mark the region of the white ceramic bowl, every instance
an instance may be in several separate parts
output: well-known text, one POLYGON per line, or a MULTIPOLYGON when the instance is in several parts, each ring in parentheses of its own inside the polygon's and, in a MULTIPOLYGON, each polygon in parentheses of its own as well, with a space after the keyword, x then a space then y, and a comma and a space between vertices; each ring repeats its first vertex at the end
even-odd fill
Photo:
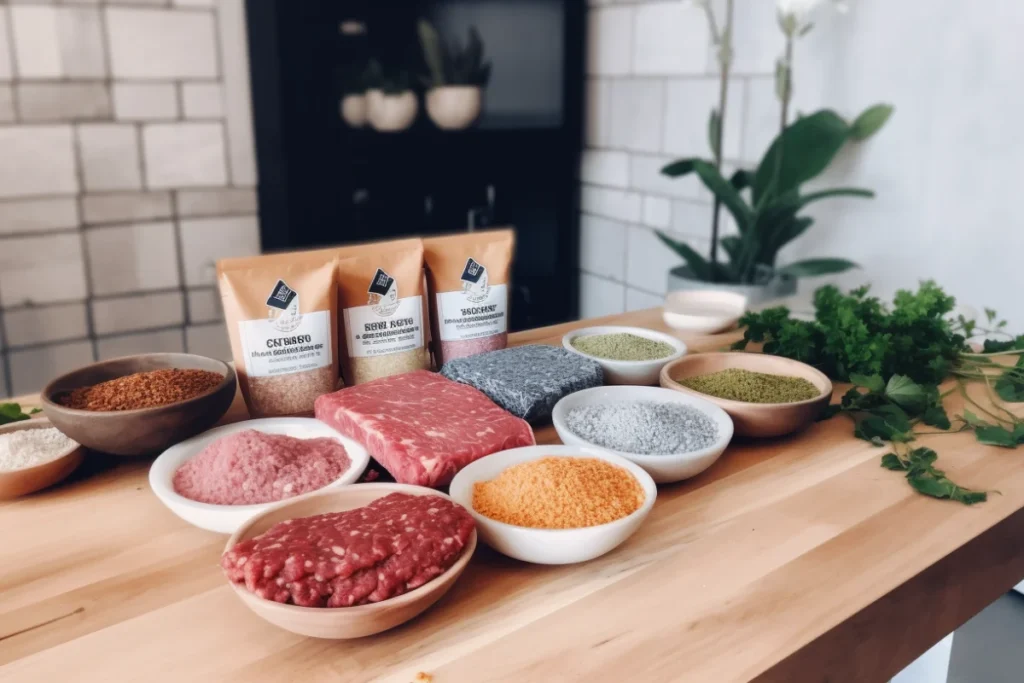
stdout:
POLYGON ((747 296, 733 292, 709 290, 672 291, 666 296, 663 311, 663 319, 666 324, 674 329, 703 334, 711 334, 731 329, 743 314, 747 306, 747 296))
POLYGON ((664 365, 685 355, 687 351, 686 344, 673 336, 645 328, 624 326, 595 326, 572 331, 563 336, 563 347, 598 362, 603 367, 605 384, 622 385, 650 385, 658 383, 661 369, 664 365), (575 338, 586 336, 624 333, 631 334, 666 343, 672 346, 675 350, 671 355, 653 361, 623 361, 600 358, 586 354, 572 346, 572 342, 575 338))
POLYGON ((449 489, 450 497, 469 510, 475 519, 481 538, 494 549, 506 555, 526 562, 554 565, 584 562, 603 555, 621 544, 635 532, 653 507, 657 494, 655 483, 645 471, 628 460, 603 450, 583 447, 546 445, 525 447, 501 451, 477 460, 464 468, 454 477, 449 489), (473 487, 476 482, 493 479, 510 466, 527 461, 549 456, 600 458, 626 469, 635 476, 643 489, 646 497, 642 506, 630 515, 606 524, 575 529, 537 529, 506 524, 492 519, 475 511, 472 505, 473 487))
POLYGON ((166 450, 154 461, 149 474, 150 487, 159 499, 173 512, 188 523, 203 529, 230 535, 252 517, 278 504, 278 502, 248 505, 215 505, 191 500, 176 493, 173 486, 173 477, 179 467, 214 441, 224 436, 251 428, 268 434, 283 434, 300 438, 330 437, 340 441, 344 446, 351 461, 351 467, 338 479, 318 491, 324 491, 356 482, 369 463, 369 455, 365 447, 314 418, 283 417, 249 420, 212 429, 182 442, 166 450))
POLYGON ((722 454, 733 437, 734 430, 733 421, 723 409, 712 403, 696 396, 658 387, 620 387, 599 387, 583 390, 564 397, 553 407, 552 420, 557 433, 564 443, 576 447, 588 447, 627 459, 640 466, 658 483, 670 483, 693 477, 710 467, 722 454), (622 452, 604 448, 584 440, 568 429, 567 422, 568 413, 573 409, 582 405, 621 402, 626 401, 672 402, 694 407, 706 413, 718 425, 718 439, 708 448, 681 454, 645 455, 622 452))

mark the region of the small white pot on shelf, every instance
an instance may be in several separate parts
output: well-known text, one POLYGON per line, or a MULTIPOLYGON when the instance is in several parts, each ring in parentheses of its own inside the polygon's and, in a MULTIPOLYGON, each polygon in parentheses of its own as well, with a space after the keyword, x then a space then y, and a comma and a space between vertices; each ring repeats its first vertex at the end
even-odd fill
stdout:
POLYGON ((347 125, 353 128, 362 128, 367 124, 368 118, 368 103, 366 93, 346 94, 342 99, 340 105, 340 115, 347 125))
POLYGON ((446 130, 459 130, 467 128, 479 117, 482 103, 482 89, 478 86, 442 86, 431 89, 426 95, 426 107, 431 120, 440 128, 446 130))
POLYGON ((409 90, 394 94, 388 94, 378 89, 367 92, 369 122, 378 132, 394 132, 404 130, 411 126, 415 119, 418 112, 418 101, 414 92, 409 90))

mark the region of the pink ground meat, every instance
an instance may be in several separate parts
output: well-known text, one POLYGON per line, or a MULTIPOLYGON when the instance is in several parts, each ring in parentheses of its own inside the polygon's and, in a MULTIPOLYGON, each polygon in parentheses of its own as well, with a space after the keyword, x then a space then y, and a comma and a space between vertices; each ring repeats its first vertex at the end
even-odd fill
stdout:
POLYGON ((351 467, 351 461, 343 445, 334 438, 302 439, 285 435, 268 434, 253 430, 245 430, 219 438, 175 471, 173 486, 178 494, 195 501, 221 505, 241 505, 274 502, 319 489, 341 477, 351 467))
POLYGON ((502 333, 473 339, 449 341, 440 341, 440 353, 441 357, 438 362, 438 367, 451 360, 496 350, 507 348, 507 333, 502 333))
POLYGON ((259 536, 240 542, 222 555, 221 565, 229 579, 264 599, 310 607, 345 607, 382 601, 414 589, 442 574, 457 561, 475 526, 473 519, 465 509, 446 498, 434 495, 418 496, 394 492, 361 508, 280 522, 259 536))

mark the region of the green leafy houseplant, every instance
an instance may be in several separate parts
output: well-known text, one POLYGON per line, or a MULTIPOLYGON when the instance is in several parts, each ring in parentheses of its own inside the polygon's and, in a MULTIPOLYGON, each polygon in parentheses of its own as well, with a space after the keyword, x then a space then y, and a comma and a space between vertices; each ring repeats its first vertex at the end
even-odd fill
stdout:
POLYGON ((385 95, 398 95, 412 90, 413 79, 409 71, 403 68, 390 66, 386 67, 376 60, 370 60, 362 76, 363 87, 366 91, 379 90, 385 95))
POLYGON ((490 77, 491 63, 483 59, 483 44, 477 29, 471 26, 468 32, 468 38, 464 47, 456 38, 447 43, 430 22, 422 19, 418 23, 419 38, 429 74, 425 80, 428 88, 448 86, 486 86, 490 77))
MULTIPOLYGON (((874 197, 873 191, 857 188, 839 188, 803 193, 802 186, 822 173, 846 144, 867 139, 883 127, 893 110, 889 105, 877 105, 866 110, 851 124, 832 110, 822 110, 793 122, 776 137, 755 170, 738 170, 727 180, 712 161, 698 158, 681 159, 667 165, 660 172, 674 178, 694 173, 733 217, 739 234, 720 238, 719 243, 728 258, 724 262, 706 259, 688 245, 658 230, 658 237, 685 260, 693 275, 700 280, 759 285, 777 273, 798 277, 842 272, 857 265, 843 258, 810 259, 779 268, 776 263, 779 250, 804 233, 815 221, 799 213, 813 202, 832 197, 874 197)), ((709 128, 713 147, 719 137, 716 115, 713 111, 709 128)))

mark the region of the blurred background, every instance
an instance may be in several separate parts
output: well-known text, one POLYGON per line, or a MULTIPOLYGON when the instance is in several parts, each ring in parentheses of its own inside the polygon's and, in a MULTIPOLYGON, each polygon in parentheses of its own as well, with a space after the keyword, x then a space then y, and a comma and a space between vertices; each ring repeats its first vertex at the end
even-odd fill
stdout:
MULTIPOLYGON (((658 240, 655 229, 708 251, 713 197, 693 175, 672 180, 659 170, 679 157, 710 156, 707 116, 720 100, 718 51, 700 1, 444 0, 393 2, 252 0, 3 0, 0 14, 0 395, 36 391, 53 375, 100 358, 161 349, 230 357, 213 275, 216 258, 512 223, 519 228, 512 325, 515 329, 660 305, 668 286, 667 272, 683 260, 658 240), (433 82, 416 23, 427 18, 456 56, 469 50, 469 27, 475 27, 490 74, 478 86, 481 105, 464 129, 452 129, 426 93, 444 84, 433 82), (373 90, 384 104, 371 116, 373 90)), ((820 282, 870 283, 881 296, 931 277, 970 308, 993 307, 1022 332, 1024 309, 1015 292, 1023 279, 1014 265, 1024 234, 1015 224, 1015 171, 1024 149, 1016 73, 1024 52, 1015 30, 1024 20, 1021 3, 986 3, 985 9, 952 0, 857 0, 841 13, 826 0, 805 18, 814 27, 794 43, 791 118, 827 107, 850 120, 878 101, 894 106, 892 117, 870 139, 845 147, 815 184, 870 187, 875 199, 836 199, 808 209, 817 224, 779 252, 780 265, 815 256, 843 256, 861 267, 834 277, 801 279, 796 300, 806 301, 820 282)), ((786 45, 774 0, 735 0, 728 106, 721 128, 723 172, 755 167, 780 127, 776 64, 786 45)), ((727 0, 708 1, 721 20, 727 0)), ((723 214, 722 235, 735 233, 727 213, 723 214)))

